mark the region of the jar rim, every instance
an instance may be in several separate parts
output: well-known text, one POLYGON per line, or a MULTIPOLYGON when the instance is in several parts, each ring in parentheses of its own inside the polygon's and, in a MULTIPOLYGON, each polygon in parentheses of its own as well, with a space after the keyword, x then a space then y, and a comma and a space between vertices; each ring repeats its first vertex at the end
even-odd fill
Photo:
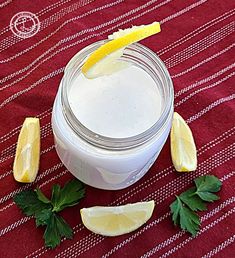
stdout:
POLYGON ((164 126, 168 121, 168 117, 173 107, 174 98, 174 94, 173 85, 170 75, 165 65, 161 59, 151 50, 145 46, 139 43, 134 43, 131 45, 126 47, 125 50, 136 51, 140 51, 148 58, 160 69, 167 86, 168 94, 168 101, 165 101, 164 108, 156 122, 149 128, 143 132, 133 136, 122 138, 114 138, 101 135, 91 130, 82 124, 77 118, 73 112, 68 99, 67 82, 73 73, 74 68, 75 72, 80 70, 87 56, 100 46, 110 40, 102 40, 94 43, 84 48, 72 57, 72 58, 66 66, 62 80, 61 91, 61 99, 63 114, 67 122, 73 131, 80 137, 84 140, 93 145, 100 148, 111 150, 121 150, 130 149, 136 147, 145 143, 154 137, 164 126))

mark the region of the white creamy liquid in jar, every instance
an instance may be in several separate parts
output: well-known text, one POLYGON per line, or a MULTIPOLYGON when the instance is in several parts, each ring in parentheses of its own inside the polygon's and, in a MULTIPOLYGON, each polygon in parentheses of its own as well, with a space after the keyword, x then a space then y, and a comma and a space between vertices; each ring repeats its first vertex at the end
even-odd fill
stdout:
POLYGON ((161 114, 162 101, 159 89, 154 81, 148 73, 134 65, 133 65, 111 75, 101 77, 94 79, 86 79, 83 74, 79 74, 72 84, 68 94, 69 103, 74 114, 83 125, 95 133, 108 137, 115 138, 125 138, 137 135, 149 129, 159 118, 161 114))

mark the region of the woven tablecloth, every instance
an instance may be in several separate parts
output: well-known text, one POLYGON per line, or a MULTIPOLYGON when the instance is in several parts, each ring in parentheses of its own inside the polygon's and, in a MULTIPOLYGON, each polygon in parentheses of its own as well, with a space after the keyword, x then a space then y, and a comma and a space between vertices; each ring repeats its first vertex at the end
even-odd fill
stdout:
MULTIPOLYGON (((134 257, 235 257, 235 168, 234 164, 235 146, 235 84, 234 80, 235 70, 235 56, 234 52, 235 40, 235 0, 186 0, 154 0, 150 1, 142 0, 42 0, 38 1, 22 0, 6 0, 0 2, 0 154, 0 257, 134 257), (79 205, 65 210, 61 214, 73 228, 74 236, 73 240, 65 240, 54 251, 44 247, 43 228, 36 228, 33 218, 24 216, 11 198, 20 191, 38 186, 48 195, 53 184, 58 183, 62 185, 73 177, 62 164, 55 151, 51 126, 51 114, 53 102, 66 64, 74 54, 92 42, 103 39, 119 28, 125 28, 137 25, 152 23, 154 21, 161 21, 162 32, 141 42, 159 55, 168 68, 173 80, 175 92, 175 111, 179 112, 191 127, 194 135, 198 151, 198 167, 195 172, 183 174, 177 173, 172 166, 168 139, 159 157, 150 170, 140 181, 128 188, 117 191, 105 191, 86 186, 86 196, 79 205), (117 205, 153 199, 157 203, 152 217, 146 224, 136 231, 122 236, 110 238, 90 233, 81 223, 79 208, 97 205, 117 205), (192 186, 194 177, 207 174, 214 174, 224 183, 219 194, 220 200, 210 204, 207 211, 200 212, 201 228, 195 239, 172 224, 169 206, 175 195, 192 186), (12 167, 18 134, 24 118, 29 116, 38 116, 41 124, 41 151, 40 168, 36 181, 32 184, 20 184, 13 180, 12 167), (21 38, 10 24, 21 12, 31 12, 36 20, 40 22, 40 28, 35 28, 34 34, 21 38)), ((19 30, 31 31, 26 23, 19 30)))

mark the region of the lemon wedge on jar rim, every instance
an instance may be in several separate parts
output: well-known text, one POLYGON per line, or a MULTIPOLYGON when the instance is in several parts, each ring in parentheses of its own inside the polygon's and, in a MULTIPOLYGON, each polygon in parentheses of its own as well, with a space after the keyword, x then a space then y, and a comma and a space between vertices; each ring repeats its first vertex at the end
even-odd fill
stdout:
POLYGON ((122 55, 125 47, 131 44, 139 41, 150 36, 160 32, 161 31, 159 22, 154 22, 148 25, 134 26, 130 28, 118 31, 109 36, 111 40, 101 46, 97 49, 89 56, 85 62, 82 67, 82 72, 87 78, 92 79, 103 75, 107 75, 124 68, 128 65, 126 62, 118 60, 122 55))
POLYGON ((100 206, 96 206, 88 208, 84 208, 80 210, 82 221, 85 227, 94 233, 99 234, 105 236, 116 236, 128 233, 133 231, 137 229, 149 220, 152 215, 155 205, 153 200, 146 202, 139 202, 131 204, 128 204, 120 206, 112 206, 108 207, 100 206))
POLYGON ((172 126, 170 135, 171 151, 171 156, 173 164, 177 172, 188 172, 196 170, 197 166, 197 153, 195 144, 193 136, 191 130, 187 124, 181 116, 176 112, 174 112, 172 126))
POLYGON ((22 126, 18 139, 15 157, 13 167, 13 175, 16 181, 24 183, 29 183, 34 181, 38 172, 39 167, 40 149, 40 124, 38 118, 34 118, 28 117, 30 118, 26 118, 22 126))

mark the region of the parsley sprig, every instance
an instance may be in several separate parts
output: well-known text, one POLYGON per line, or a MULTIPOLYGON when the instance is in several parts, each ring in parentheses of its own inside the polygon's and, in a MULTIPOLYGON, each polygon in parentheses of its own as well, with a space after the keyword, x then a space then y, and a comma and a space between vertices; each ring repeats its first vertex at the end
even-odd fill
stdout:
POLYGON ((190 232, 194 237, 200 228, 200 221, 197 211, 203 211, 207 210, 206 202, 212 202, 220 198, 214 193, 219 191, 222 185, 221 181, 216 177, 212 175, 206 175, 196 178, 194 181, 196 187, 193 187, 182 193, 178 197, 176 194, 176 199, 170 206, 171 211, 172 215, 172 219, 175 225, 179 225, 181 229, 190 232))
POLYGON ((78 204, 80 200, 84 197, 85 193, 85 189, 83 184, 79 180, 75 179, 66 183, 62 189, 58 184, 53 185, 52 189, 52 193, 51 200, 48 199, 38 187, 34 190, 29 190, 23 191, 17 194, 14 198, 15 203, 16 203, 25 215, 34 217, 36 222, 36 226, 46 226, 43 238, 44 238, 46 247, 54 248, 60 244, 62 236, 71 240, 73 236, 72 228, 69 225, 58 213, 67 207, 73 206, 78 204))

